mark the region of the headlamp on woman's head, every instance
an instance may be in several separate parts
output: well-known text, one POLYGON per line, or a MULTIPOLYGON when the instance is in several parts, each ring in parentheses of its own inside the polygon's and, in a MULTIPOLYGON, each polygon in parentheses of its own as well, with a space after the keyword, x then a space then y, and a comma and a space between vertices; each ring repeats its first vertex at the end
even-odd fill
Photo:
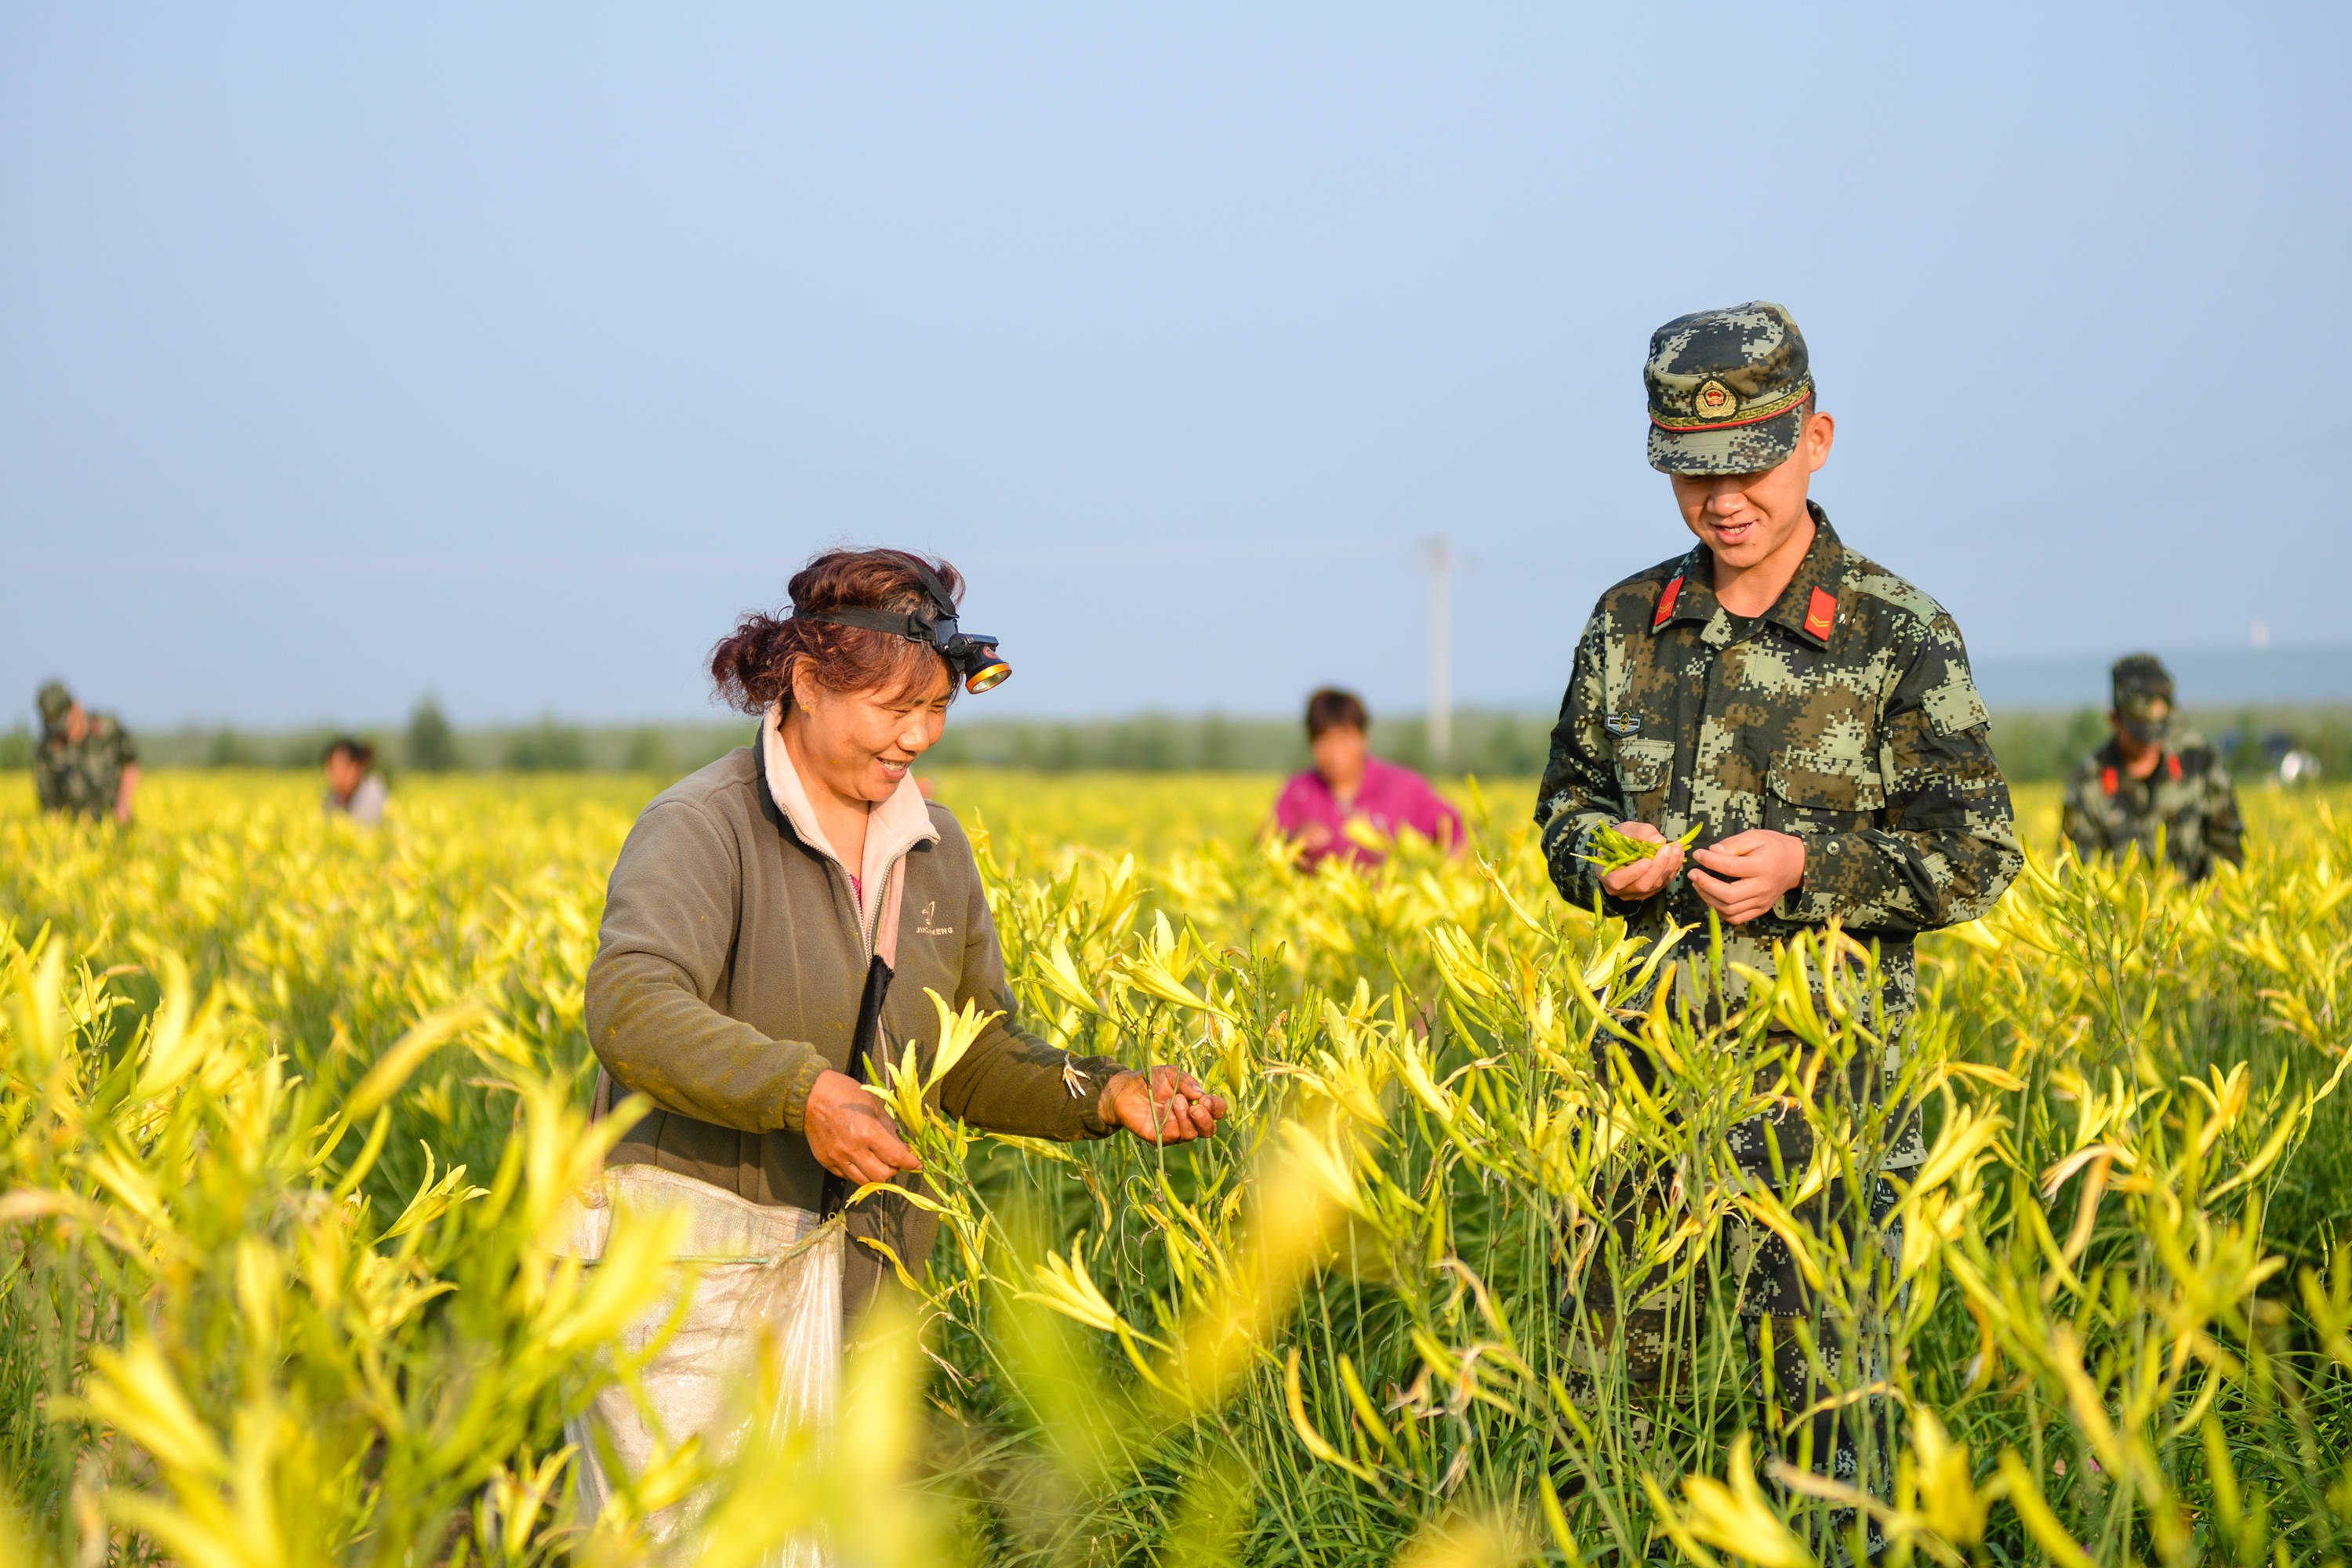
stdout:
POLYGON ((999 655, 996 637, 982 634, 965 634, 960 629, 954 602, 936 575, 917 563, 910 562, 932 603, 927 611, 897 613, 862 606, 845 606, 819 611, 804 611, 795 605, 793 615, 798 619, 878 631, 933 647, 969 691, 974 695, 989 690, 1009 678, 1013 668, 999 655))

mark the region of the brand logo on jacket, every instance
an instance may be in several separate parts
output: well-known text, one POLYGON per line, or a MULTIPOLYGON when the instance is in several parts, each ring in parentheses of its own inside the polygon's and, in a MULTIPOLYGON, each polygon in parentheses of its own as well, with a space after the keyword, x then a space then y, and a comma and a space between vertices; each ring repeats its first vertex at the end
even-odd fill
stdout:
POLYGON ((926 903, 919 917, 916 934, 923 936, 946 936, 954 934, 955 929, 952 925, 941 926, 934 924, 938 904, 935 900, 926 903))

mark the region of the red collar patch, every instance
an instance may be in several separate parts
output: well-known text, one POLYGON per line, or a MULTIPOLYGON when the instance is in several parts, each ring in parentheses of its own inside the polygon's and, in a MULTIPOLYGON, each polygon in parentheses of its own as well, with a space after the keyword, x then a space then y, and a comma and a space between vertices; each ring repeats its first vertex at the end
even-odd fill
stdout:
POLYGON ((1678 574, 1667 584, 1659 599, 1653 621, 1654 631, 1666 624, 1672 615, 1685 580, 1683 575, 1678 574))
POLYGON ((1811 592, 1803 628, 1813 636, 1826 639, 1832 630, 1838 609, 1838 599, 1818 587, 1811 592))
POLYGON ((2181 761, 2177 753, 2166 752, 2166 763, 2170 779, 2175 782, 2179 781, 2183 776, 2181 761))
POLYGON ((2102 782, 2104 793, 2110 796, 2117 795, 2119 791, 2120 781, 2117 768, 2111 766, 2107 766, 2102 769, 2102 782))

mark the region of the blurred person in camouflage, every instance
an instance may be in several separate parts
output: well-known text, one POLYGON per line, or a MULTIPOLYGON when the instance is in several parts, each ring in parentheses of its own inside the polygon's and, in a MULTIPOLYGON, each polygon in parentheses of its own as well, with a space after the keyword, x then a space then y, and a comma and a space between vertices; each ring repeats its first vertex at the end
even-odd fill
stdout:
POLYGON ((2229 772, 2215 749, 2195 732, 2173 732, 2177 716, 2174 682, 2155 655, 2136 653, 2111 668, 2111 740, 2082 760, 2070 777, 2062 819, 2062 833, 2085 861, 2101 855, 2120 858, 2135 845, 2147 864, 2167 858, 2185 879, 2198 882, 2210 875, 2216 858, 2243 865, 2242 824, 2229 772))
POLYGON ((101 820, 110 814, 118 823, 129 824, 140 775, 135 748, 130 736, 112 714, 88 712, 60 680, 51 680, 42 685, 36 698, 44 731, 33 762, 37 791, 41 810, 101 820))
MULTIPOLYGON (((1881 955, 1886 1053, 1811 1091, 1875 1099, 1902 1061, 1904 1027, 1915 1006, 1914 935, 1985 914, 2022 866, 2011 803, 1958 627, 1936 600, 1843 542, 1808 489, 1832 451, 1835 423, 1819 409, 1805 340, 1783 307, 1761 301, 1677 318, 1653 334, 1646 366, 1649 463, 1664 473, 1694 547, 1607 590, 1580 640, 1535 813, 1551 875, 1564 898, 1625 919, 1631 935, 1664 942, 1674 927, 1721 922, 1724 964, 1719 1008, 1702 956, 1671 967, 1675 1005, 1703 1023, 1733 1024, 1751 994, 1736 964, 1769 976, 1775 942, 1835 922, 1881 955), (1605 827, 1666 847, 1654 857, 1603 874, 1588 859, 1605 827), (1700 837, 1690 856, 1670 842, 1694 827, 1700 837)), ((1781 1406, 1811 1408, 1821 1389, 1791 1329, 1809 1320, 1829 1373, 1858 1385, 1870 1369, 1837 1371, 1837 1338, 1785 1242, 1765 1231, 1726 1237, 1749 1270, 1738 1286, 1743 1316, 1775 1320, 1771 1369, 1781 1406)), ((1894 1147, 1794 1210, 1815 1235, 1840 1237, 1856 1258, 1894 1246, 1892 1173, 1914 1167, 1923 1156, 1916 1116, 1902 1123, 1894 1147)), ((1664 1312, 1616 1301, 1603 1269, 1562 1308, 1602 1344, 1622 1343, 1637 1396, 1655 1400, 1671 1354, 1664 1312)), ((1745 1180, 1776 1191, 1795 1179, 1812 1155, 1811 1130, 1785 1096, 1779 1110, 1735 1126, 1727 1152, 1745 1180)), ((1855 1479, 1857 1414, 1824 1408, 1789 1443, 1792 1459, 1809 1447, 1815 1468, 1855 1479)), ((1639 1215, 1665 1200, 1663 1178, 1622 1187, 1613 1220, 1629 1244, 1639 1215)), ((1886 1486, 1890 1427, 1882 1410, 1866 1418, 1882 1437, 1869 1486, 1886 1486)), ((1781 1086, 1779 1068, 1759 1068, 1759 1089, 1781 1086)), ((1653 1082, 1658 1068, 1643 1059, 1633 1069, 1653 1082)), ((1802 1054, 1788 1036, 1767 1042, 1802 1054)))

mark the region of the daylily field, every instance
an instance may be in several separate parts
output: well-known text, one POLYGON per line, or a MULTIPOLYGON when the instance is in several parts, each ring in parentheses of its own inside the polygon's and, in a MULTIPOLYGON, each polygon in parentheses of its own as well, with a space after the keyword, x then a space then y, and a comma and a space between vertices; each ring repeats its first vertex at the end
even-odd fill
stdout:
MULTIPOLYGON (((1229 776, 941 774, 939 792, 982 840, 1022 1015, 1051 1039, 1197 1071, 1234 1103, 1220 1138, 1160 1154, 1130 1139, 1055 1147, 942 1125, 920 1098, 939 1040, 916 1041, 892 1089, 945 1221, 917 1315, 866 1325, 835 1428, 681 1446, 597 1520, 575 1517, 562 1418, 629 1366, 617 1333, 673 1284, 661 1221, 620 1224, 604 1263, 585 1268, 549 1246, 558 1205, 598 1168, 581 1000, 607 870, 652 778, 404 779, 383 833, 323 821, 306 780, 169 772, 151 779, 130 833, 40 821, 22 779, 0 788, 0 1472, 10 1503, 0 1563, 746 1563, 814 1531, 843 1564, 1844 1561, 1868 1535, 1896 1563, 2326 1563, 2352 1555, 2352 795, 2251 793, 2252 864, 2194 890, 2137 865, 2088 868, 2053 856, 2055 798, 2021 797, 2034 857, 1992 918, 1923 943, 1923 1005, 1894 1107, 1874 1110, 1805 1093, 1877 1040, 1864 948, 1836 938, 1810 956, 1839 976, 1825 1011, 1789 985, 1716 1032, 1620 1007, 1643 963, 1616 923, 1559 903, 1534 851, 1526 782, 1465 788, 1476 852, 1452 860, 1408 845, 1379 873, 1297 873, 1253 840, 1276 780, 1229 776), (1924 1116, 1930 1157, 1897 1182, 1895 1244, 1848 1248, 1824 1223, 1908 1107, 1924 1116), (1741 1180, 1721 1148, 1727 1125, 1773 1102, 1811 1107, 1819 1154, 1775 1192, 1741 1180), (1742 1314, 1745 1271, 1762 1237, 1779 1237, 1827 1310, 1807 1320, 1742 1314), (1626 1337, 1577 1307, 1599 1276, 1664 1321, 1662 1381, 1629 1387, 1626 1337), (1857 1436, 1854 1474, 1821 1475, 1801 1447, 1827 1413, 1857 1436), (699 1526, 656 1541, 645 1516, 685 1499, 699 1526), (1636 1050, 1663 1066, 1647 1091, 1613 1066, 1636 1050), (1794 1031, 1802 1049, 1765 1055, 1767 1026, 1794 1031), (1790 1344, 1814 1377, 1783 1387, 1790 1344)), ((1703 929, 1666 961, 1710 963, 1703 929)))

